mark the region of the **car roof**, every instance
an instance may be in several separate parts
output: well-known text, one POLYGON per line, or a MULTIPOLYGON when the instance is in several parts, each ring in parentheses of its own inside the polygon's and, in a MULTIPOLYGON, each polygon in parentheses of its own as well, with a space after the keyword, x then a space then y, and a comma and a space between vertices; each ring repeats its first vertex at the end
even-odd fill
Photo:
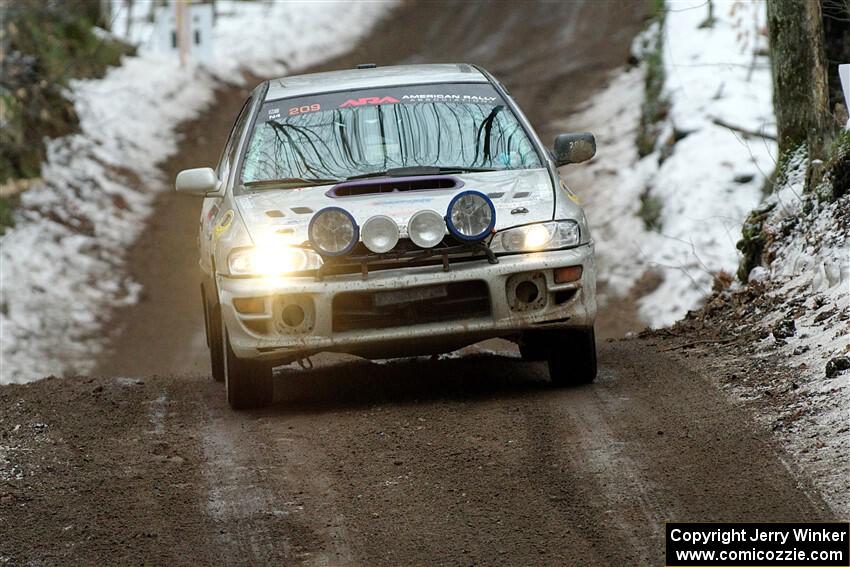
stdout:
POLYGON ((428 64, 364 67, 360 68, 291 76, 270 80, 265 101, 319 93, 378 87, 420 84, 469 82, 484 83, 488 82, 488 78, 473 65, 462 64, 428 64))

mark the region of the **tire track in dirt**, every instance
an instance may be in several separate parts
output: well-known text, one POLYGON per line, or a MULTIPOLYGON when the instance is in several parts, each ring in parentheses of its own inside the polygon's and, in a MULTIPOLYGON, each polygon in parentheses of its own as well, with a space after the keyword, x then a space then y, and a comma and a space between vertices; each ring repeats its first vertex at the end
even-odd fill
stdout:
POLYGON ((409 360, 383 364, 347 359, 306 371, 285 370, 277 377, 277 404, 264 411, 234 413, 227 408, 219 387, 205 376, 50 380, 0 389, 0 444, 8 464, 1 460, 0 509, 0 555, 19 561, 70 562, 80 565, 120 564, 143 558, 151 563, 357 565, 441 564, 628 565, 661 564, 663 548, 660 520, 833 520, 827 506, 787 470, 769 435, 745 409, 730 402, 701 370, 704 363, 659 352, 650 340, 630 340, 602 344, 600 382, 583 388, 553 389, 547 384, 545 365, 491 354, 434 360, 409 360))

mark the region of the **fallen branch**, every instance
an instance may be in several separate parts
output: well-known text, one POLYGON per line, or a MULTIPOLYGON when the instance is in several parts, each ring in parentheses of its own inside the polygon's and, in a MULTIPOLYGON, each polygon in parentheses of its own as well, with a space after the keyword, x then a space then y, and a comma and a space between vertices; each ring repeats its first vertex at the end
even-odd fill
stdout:
POLYGON ((719 118, 712 117, 712 122, 717 125, 737 132, 749 137, 759 137, 775 141, 777 141, 776 136, 768 133, 752 131, 726 122, 719 118))
POLYGON ((725 344, 731 342, 735 340, 734 336, 733 338, 718 339, 714 339, 698 340, 689 342, 663 349, 659 349, 658 352, 665 352, 678 349, 691 347, 700 344, 725 344))

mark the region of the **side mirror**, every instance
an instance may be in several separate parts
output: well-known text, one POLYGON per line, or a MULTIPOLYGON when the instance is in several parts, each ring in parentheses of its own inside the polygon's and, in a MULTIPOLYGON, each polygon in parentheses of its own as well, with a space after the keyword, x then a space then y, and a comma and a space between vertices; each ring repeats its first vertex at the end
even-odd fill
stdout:
POLYGON ((184 194, 203 197, 208 197, 219 196, 219 191, 222 186, 222 184, 211 167, 182 170, 176 177, 175 187, 177 192, 184 194))
POLYGON ((594 135, 590 133, 569 133, 556 136, 554 144, 554 155, 557 166, 561 166, 574 163, 580 163, 590 159, 596 154, 596 144, 594 135))

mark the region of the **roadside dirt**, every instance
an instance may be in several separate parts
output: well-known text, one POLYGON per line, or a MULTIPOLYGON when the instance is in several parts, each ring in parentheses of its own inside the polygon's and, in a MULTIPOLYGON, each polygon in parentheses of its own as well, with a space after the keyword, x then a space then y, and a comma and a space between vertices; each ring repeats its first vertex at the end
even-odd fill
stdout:
MULTIPOLYGON (((198 294, 196 232, 199 203, 164 192, 145 235, 129 254, 134 275, 146 288, 142 302, 115 315, 111 354, 100 361, 96 378, 53 379, 0 389, 0 564, 203 564, 406 565, 410 564, 601 565, 661 565, 664 520, 828 520, 833 516, 750 413, 722 393, 704 363, 710 351, 669 350, 669 337, 599 341, 600 378, 593 386, 561 390, 548 386, 545 365, 519 361, 513 349, 500 342, 466 350, 466 356, 374 363, 341 356, 319 356, 315 369, 282 368, 276 379, 276 404, 266 411, 235 413, 226 408, 222 387, 209 379, 198 294)), ((466 60, 482 63, 500 76, 548 140, 547 124, 568 114, 606 80, 607 72, 626 61, 629 41, 642 24, 645 5, 584 2, 466 4, 408 3, 350 55, 321 67, 352 67, 355 63, 466 60)), ((247 91, 226 87, 211 110, 184 128, 180 153, 163 168, 168 180, 181 168, 213 163, 247 91)), ((632 302, 626 300, 601 315, 600 333, 618 337, 639 327, 632 302)))

